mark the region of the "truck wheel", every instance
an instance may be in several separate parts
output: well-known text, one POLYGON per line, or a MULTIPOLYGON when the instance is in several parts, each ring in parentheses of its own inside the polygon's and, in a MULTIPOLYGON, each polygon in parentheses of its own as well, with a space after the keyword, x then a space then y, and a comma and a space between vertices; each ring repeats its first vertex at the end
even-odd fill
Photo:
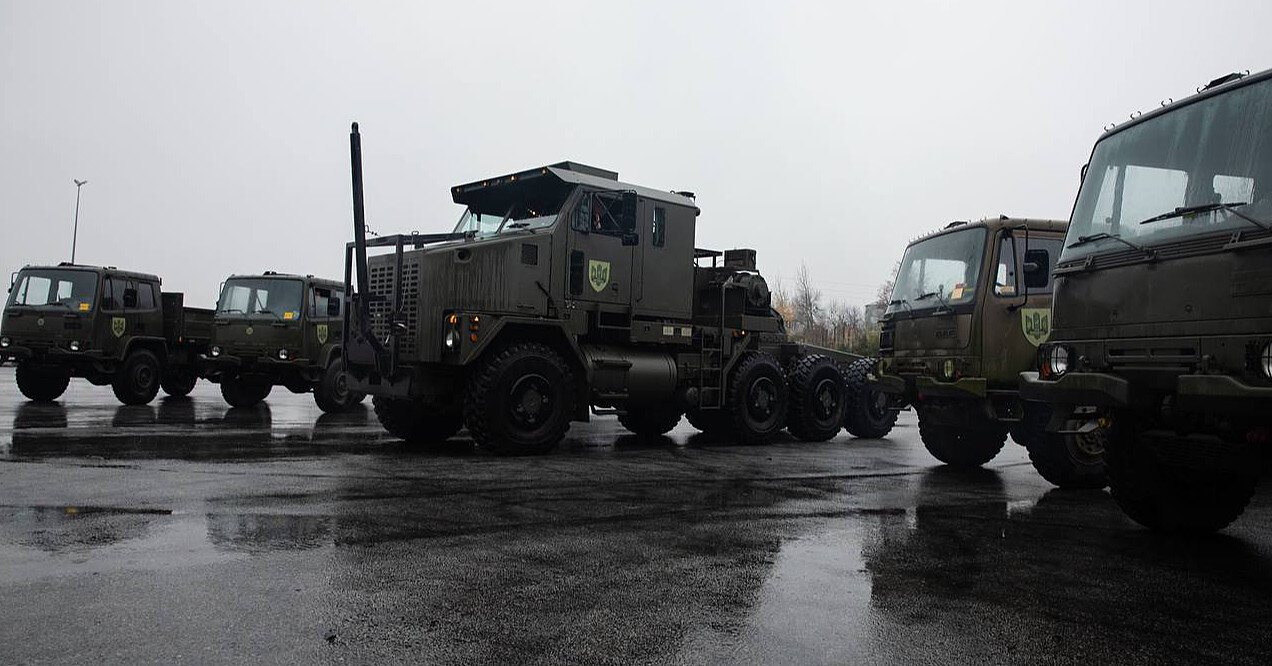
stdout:
POLYGON ((272 385, 265 383, 246 382, 236 377, 222 379, 220 386, 222 395, 226 403, 233 407, 241 408, 254 406, 264 400, 272 390, 272 385))
POLYGON ((377 396, 373 398, 373 408, 378 420, 389 434, 405 441, 408 446, 422 448, 431 448, 443 443, 458 432, 462 425, 462 415, 456 410, 449 413, 432 410, 418 401, 377 396))
POLYGON ((1134 521, 1153 530, 1170 533, 1203 534, 1215 532, 1229 525, 1241 515, 1255 492, 1258 475, 1212 470, 1192 469, 1166 464, 1159 460, 1151 445, 1151 438, 1125 422, 1132 418, 1115 416, 1113 425, 1109 430, 1109 446, 1105 452, 1111 494, 1124 513, 1134 521))
POLYGON ((164 374, 160 384, 166 394, 173 397, 184 397, 190 395, 197 383, 198 377, 192 368, 170 368, 164 374))
POLYGON ((163 379, 162 367, 157 357, 147 349, 139 349, 130 353, 118 370, 112 384, 114 394, 121 403, 128 405, 144 405, 152 401, 157 394, 163 379))
POLYGON ((465 395, 464 415, 467 426, 477 444, 499 455, 521 455, 546 453, 556 446, 568 429, 574 409, 574 381, 571 371, 559 354, 545 344, 534 342, 518 342, 498 351, 485 360, 470 379, 465 395))
POLYGON ((702 432, 712 436, 726 436, 730 430, 730 414, 724 409, 707 410, 691 409, 686 412, 685 416, 692 426, 702 432))
POLYGON ((796 360, 788 377, 790 404, 787 422, 787 430, 801 441, 812 442, 826 441, 834 437, 843 425, 845 414, 845 386, 840 371, 829 357, 814 354, 801 357, 796 360))
POLYGON ((919 409, 919 424, 920 436, 927 450, 940 461, 953 467, 978 467, 992 460, 1004 446, 1007 434, 1005 429, 988 424, 977 426, 961 427, 931 423, 930 418, 925 418, 924 410, 919 409))
POLYGON ((732 374, 729 386, 729 398, 728 402, 733 435, 742 443, 761 443, 769 440, 785 426, 789 400, 789 391, 780 365, 772 355, 762 352, 746 352, 732 374))
POLYGON ((323 412, 330 413, 344 411, 361 402, 364 395, 349 390, 347 386, 347 376, 343 369, 342 365, 337 358, 328 366, 321 380, 313 391, 316 404, 323 412))
POLYGON ((844 428, 852 435, 859 438, 874 439, 886 437, 894 427, 899 413, 886 407, 886 395, 868 383, 868 376, 877 363, 877 359, 863 358, 853 363, 842 371, 842 378, 845 385, 845 395, 846 411, 844 428))
POLYGON ((1046 432, 1046 427, 1052 415, 1052 406, 1040 403, 1028 403, 1025 407, 1024 419, 1018 432, 1020 443, 1026 446, 1031 461, 1039 475, 1057 487, 1064 489, 1100 489, 1109 484, 1104 462, 1105 436, 1103 429, 1080 435, 1069 435, 1046 432))
POLYGON ((21 393, 31 401, 40 402, 53 402, 62 395, 68 387, 70 379, 69 373, 55 369, 43 368, 29 364, 19 364, 16 369, 16 382, 21 393))
POLYGON ((676 407, 657 405, 642 405, 629 408, 618 416, 619 421, 625 429, 639 436, 656 437, 668 433, 678 425, 683 413, 676 407))

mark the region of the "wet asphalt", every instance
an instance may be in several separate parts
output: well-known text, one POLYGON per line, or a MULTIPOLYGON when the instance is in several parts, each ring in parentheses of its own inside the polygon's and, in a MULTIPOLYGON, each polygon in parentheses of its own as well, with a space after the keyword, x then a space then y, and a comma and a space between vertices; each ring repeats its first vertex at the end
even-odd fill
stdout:
POLYGON ((492 458, 461 438, 443 453, 412 453, 383 435, 370 410, 323 416, 310 397, 276 389, 264 407, 228 410, 213 385, 201 383, 191 399, 162 399, 147 407, 119 407, 110 391, 77 380, 56 406, 27 404, 15 389, 12 367, 2 367, 0 383, 0 661, 7 663, 887 663, 1190 662, 1267 663, 1272 657, 1272 492, 1267 484, 1239 523, 1215 537, 1188 540, 1155 536, 1125 519, 1105 492, 1057 492, 1035 475, 1022 448, 1012 444, 984 471, 963 474, 937 464, 922 448, 912 414, 904 414, 891 438, 745 446, 706 439, 684 422, 667 438, 645 441, 626 434, 611 416, 576 425, 556 453, 528 459, 492 458))

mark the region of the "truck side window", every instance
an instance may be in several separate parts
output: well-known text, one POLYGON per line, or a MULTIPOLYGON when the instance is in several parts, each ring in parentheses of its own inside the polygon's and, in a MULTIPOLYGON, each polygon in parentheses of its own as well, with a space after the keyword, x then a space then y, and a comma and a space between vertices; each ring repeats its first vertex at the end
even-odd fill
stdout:
POLYGON ((652 244, 657 247, 663 247, 665 244, 665 209, 661 207, 655 207, 654 209, 651 235, 652 239, 652 244))
POLYGON ((127 281, 120 278, 112 277, 103 280, 104 289, 103 292, 103 309, 119 311, 124 309, 124 294, 127 288, 127 281))
POLYGON ((619 236, 625 231, 621 225, 621 219, 623 202, 620 194, 609 194, 593 193, 590 197, 590 232, 619 236))
POLYGON ((591 209, 592 193, 585 193, 581 198, 575 210, 572 222, 572 229, 586 233, 591 230, 591 209))
POLYGON ((340 316, 340 311, 342 296, 340 293, 324 288, 313 288, 313 307, 311 312, 311 316, 319 318, 323 318, 336 317, 340 316))
MULTIPOLYGON (((1023 293, 1024 274, 1018 275, 1017 267, 1021 264, 1026 247, 1023 233, 1016 237, 1016 252, 1022 256, 1014 256, 1012 252, 1012 241, 1010 236, 1001 237, 995 280, 994 292, 996 296, 1011 297, 1023 293)), ((1029 239, 1029 250, 1047 252, 1048 276, 1052 274, 1063 245, 1063 239, 1041 238, 1034 236, 1029 239)), ((1051 290, 1050 277, 1046 288, 1033 288, 1029 290, 1031 294, 1040 293, 1051 290)))
POLYGON ((149 283, 140 283, 138 286, 138 299, 137 308, 144 310, 151 310, 155 308, 154 290, 153 284, 149 283))

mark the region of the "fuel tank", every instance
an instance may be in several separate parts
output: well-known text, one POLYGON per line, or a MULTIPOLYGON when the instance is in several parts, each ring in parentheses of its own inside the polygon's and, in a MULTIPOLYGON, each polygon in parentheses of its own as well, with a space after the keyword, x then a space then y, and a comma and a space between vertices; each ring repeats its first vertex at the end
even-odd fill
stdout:
POLYGON ((622 403, 659 403, 672 400, 678 379, 678 371, 673 354, 604 345, 585 344, 581 346, 586 368, 590 375, 594 399, 599 406, 609 406, 622 403))

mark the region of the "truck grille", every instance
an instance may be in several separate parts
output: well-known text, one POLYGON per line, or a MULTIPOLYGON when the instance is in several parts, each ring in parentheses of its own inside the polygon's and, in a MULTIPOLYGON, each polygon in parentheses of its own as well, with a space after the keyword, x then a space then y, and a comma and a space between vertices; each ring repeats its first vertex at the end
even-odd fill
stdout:
MULTIPOLYGON (((418 261, 403 260, 401 285, 402 309, 407 327, 405 334, 398 338, 400 353, 405 356, 413 356, 417 354, 420 268, 418 261)), ((384 265, 369 265, 369 282, 370 292, 374 297, 369 305, 372 318, 372 329, 376 338, 384 342, 389 336, 389 320, 392 306, 394 279, 394 266, 391 262, 384 265)))

